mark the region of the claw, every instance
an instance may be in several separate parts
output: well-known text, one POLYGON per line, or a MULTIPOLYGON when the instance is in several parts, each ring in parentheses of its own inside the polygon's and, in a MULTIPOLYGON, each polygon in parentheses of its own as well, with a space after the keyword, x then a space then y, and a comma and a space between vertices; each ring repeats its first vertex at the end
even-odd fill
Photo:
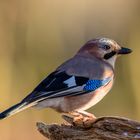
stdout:
POLYGON ((62 118, 68 122, 69 123, 75 126, 84 128, 88 128, 92 126, 96 119, 96 118, 93 114, 83 111, 77 111, 73 112, 70 112, 70 113, 66 115, 62 115, 62 118))
POLYGON ((63 113, 62 117, 64 120, 70 124, 73 124, 74 119, 75 118, 68 115, 64 114, 63 113))

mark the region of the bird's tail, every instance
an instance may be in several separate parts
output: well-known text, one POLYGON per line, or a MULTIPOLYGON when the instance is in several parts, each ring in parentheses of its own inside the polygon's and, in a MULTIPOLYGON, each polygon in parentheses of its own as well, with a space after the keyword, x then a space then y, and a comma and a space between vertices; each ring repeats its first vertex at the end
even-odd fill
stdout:
POLYGON ((17 113, 30 107, 35 105, 34 101, 33 103, 21 102, 17 104, 4 111, 1 113, 0 114, 0 120, 13 115, 17 113))

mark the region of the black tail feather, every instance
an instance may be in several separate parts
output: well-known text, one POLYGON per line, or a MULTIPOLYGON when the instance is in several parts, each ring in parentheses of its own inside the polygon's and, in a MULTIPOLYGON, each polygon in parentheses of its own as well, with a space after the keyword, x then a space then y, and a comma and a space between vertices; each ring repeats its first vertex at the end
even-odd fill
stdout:
POLYGON ((18 112, 24 107, 27 105, 24 103, 19 103, 15 105, 6 110, 1 113, 0 114, 0 120, 12 115, 18 112))

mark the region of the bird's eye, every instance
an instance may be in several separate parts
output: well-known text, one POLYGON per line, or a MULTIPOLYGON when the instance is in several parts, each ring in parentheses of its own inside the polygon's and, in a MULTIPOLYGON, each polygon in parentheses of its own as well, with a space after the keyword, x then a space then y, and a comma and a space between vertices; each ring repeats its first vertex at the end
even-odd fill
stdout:
POLYGON ((109 45, 105 45, 102 47, 106 50, 109 50, 110 48, 110 46, 109 45))

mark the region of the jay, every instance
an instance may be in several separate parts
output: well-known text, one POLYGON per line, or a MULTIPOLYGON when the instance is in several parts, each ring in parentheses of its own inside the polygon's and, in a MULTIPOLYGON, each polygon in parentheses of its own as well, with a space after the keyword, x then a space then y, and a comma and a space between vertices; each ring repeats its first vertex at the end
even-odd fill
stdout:
POLYGON ((132 52, 132 50, 127 48, 122 47, 113 40, 106 38, 97 38, 87 42, 73 57, 65 62, 61 65, 53 72, 42 81, 33 91, 20 102, 1 113, 0 114, 0 119, 3 119, 19 112, 27 108, 32 107, 47 108, 49 107, 61 113, 80 114, 94 118, 94 116, 84 111, 93 106, 101 100, 110 90, 113 84, 114 80, 114 69, 116 60, 120 54, 121 55, 127 54, 132 52))

